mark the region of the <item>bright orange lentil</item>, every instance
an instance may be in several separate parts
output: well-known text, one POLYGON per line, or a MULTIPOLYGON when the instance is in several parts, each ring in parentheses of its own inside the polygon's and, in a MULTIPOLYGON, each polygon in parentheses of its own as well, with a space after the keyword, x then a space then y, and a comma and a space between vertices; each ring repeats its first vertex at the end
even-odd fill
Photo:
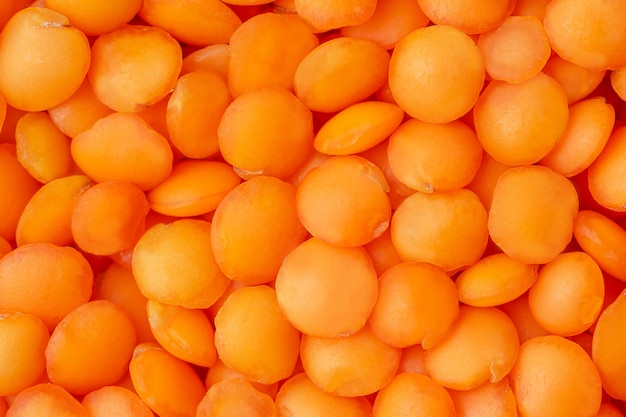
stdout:
POLYGON ((626 18, 626 5, 619 0, 613 0, 605 1, 600 8, 593 0, 553 0, 546 7, 543 23, 553 50, 561 57, 583 67, 598 70, 615 69, 626 65, 626 50, 622 47, 626 41, 626 28, 622 23, 626 18))
POLYGON ((397 43, 390 60, 388 76, 389 86, 393 97, 401 108, 414 118, 431 123, 443 123, 455 120, 469 112, 476 102, 484 84, 485 72, 483 60, 478 47, 468 35, 450 26, 436 25, 414 30, 397 43))
POLYGON ((518 417, 516 401, 507 376, 501 380, 497 382, 488 382, 474 389, 465 391, 449 390, 448 391, 454 403, 457 414, 457 417, 518 417))
POLYGON ((216 43, 194 51, 188 54, 184 57, 181 72, 181 76, 196 71, 209 71, 218 74, 223 80, 227 80, 230 60, 230 46, 226 43, 216 43))
POLYGON ((287 14, 263 13, 250 18, 234 31, 229 41, 231 54, 228 72, 228 84, 233 96, 237 96, 247 91, 264 86, 278 86, 291 92, 294 88, 294 77, 297 67, 305 56, 319 44, 319 39, 313 34, 311 26, 297 15, 287 14))
POLYGON ((276 178, 267 176, 257 176, 235 187, 225 195, 215 210, 211 225, 211 242, 215 259, 221 270, 228 278, 252 285, 270 282, 275 279, 284 257, 306 239, 306 232, 298 217, 296 207, 296 190, 292 185, 276 178))
POLYGON ((294 3, 297 14, 312 24, 312 25, 317 32, 325 32, 332 29, 337 29, 346 26, 351 26, 361 24, 365 22, 371 18, 375 11, 377 2, 374 0, 347 0, 337 1, 295 0, 294 3))
POLYGON ((404 112, 396 105, 389 103, 377 101, 364 101, 347 107, 328 120, 317 132, 313 144, 317 151, 333 155, 345 155, 363 152, 377 145, 387 138, 400 124, 404 117, 404 112))
POLYGON ((538 265, 523 263, 512 258, 503 252, 483 257, 473 265, 462 271, 455 281, 459 299, 462 303, 479 307, 487 307, 498 306, 516 299, 528 290, 534 284, 537 279, 538 265))
POLYGON ((575 216, 573 231, 574 237, 584 252, 590 255, 598 264, 602 270, 622 281, 626 281, 626 231, 618 224, 609 218, 597 212, 590 210, 582 210, 575 216))
POLYGON ((85 78, 91 61, 90 47, 86 35, 71 25, 67 17, 51 9, 40 7, 28 7, 14 14, 4 27, 0 36, 0 92, 11 106, 28 111, 41 111, 57 105, 70 97, 80 86, 85 78), (66 59, 69 54, 73 59, 66 59))
POLYGON ((170 175, 162 182, 147 193, 148 201, 152 210, 159 213, 179 217, 189 217, 208 213, 214 211, 225 196, 241 182, 241 178, 237 175, 231 166, 223 162, 202 160, 184 160, 175 164, 170 175))
POLYGON ((606 102, 605 97, 595 97, 581 100, 570 106, 568 124, 563 134, 549 153, 538 162, 542 165, 547 166, 564 176, 569 177, 576 175, 589 167, 600 154, 606 145, 613 130, 615 122, 615 111, 612 105, 606 102))
POLYGON ((204 46, 211 44, 228 42, 234 30, 241 24, 241 20, 233 10, 219 0, 204 0, 200 2, 189 0, 170 2, 165 2, 157 0, 144 0, 138 15, 149 24, 164 29, 181 43, 204 46))
POLYGON ((498 27, 512 12, 516 3, 515 0, 499 0, 495 1, 483 0, 462 1, 458 0, 418 0, 419 5, 423 11, 430 19, 434 23, 438 25, 448 25, 456 28, 468 34, 479 34, 498 27))
POLYGON ((376 8, 372 16, 366 22, 356 25, 351 25, 340 28, 340 32, 342 36, 355 37, 367 39, 374 41, 382 45, 387 50, 393 49, 397 42, 413 30, 426 26, 429 22, 429 18, 423 13, 416 0, 378 0, 376 3, 376 8))
POLYGON ((451 396, 443 387, 428 376, 415 373, 402 373, 395 376, 393 380, 378 393, 373 405, 373 417, 409 417, 415 415, 447 417, 456 417, 457 415, 451 396))
POLYGON ((34 243, 18 247, 0 259, 0 309, 14 310, 35 315, 41 319, 49 329, 53 329, 68 313, 89 300, 92 292, 93 274, 91 267, 83 255, 72 247, 62 247, 47 243, 34 243))
POLYGON ((546 6, 551 0, 517 0, 515 3, 515 7, 511 15, 518 16, 534 16, 542 21, 545 14, 545 10, 546 6))
POLYGON ((504 313, 495 307, 477 307, 462 305, 457 319, 450 330, 439 343, 426 352, 425 361, 425 367, 429 375, 436 381, 445 387, 458 390, 465 390, 474 389, 488 382, 494 383, 503 379, 510 371, 516 362, 519 346, 519 340, 517 331, 511 319, 504 313))
POLYGON ((276 408, 278 417, 285 417, 301 415, 306 415, 312 417, 322 417, 328 415, 340 415, 343 417, 370 417, 372 414, 372 405, 363 397, 343 397, 330 394, 322 390, 313 383, 305 373, 299 373, 294 375, 282 384, 280 389, 276 397, 276 408))
POLYGON ((531 313, 540 326, 552 334, 563 336, 572 336, 584 332, 596 321, 602 309, 605 290, 603 273, 597 263, 583 251, 560 253, 556 258, 543 266, 539 271, 538 279, 530 289, 528 295, 529 306, 531 313))
POLYGON ((539 336, 545 336, 549 334, 546 330, 541 327, 533 316, 530 310, 528 300, 528 292, 527 292, 514 300, 500 306, 498 307, 509 316, 515 325, 521 343, 522 343, 531 338, 539 336))
POLYGON ((81 402, 88 412, 89 417, 153 417, 154 415, 147 405, 141 400, 137 394, 130 390, 119 386, 107 386, 91 392, 86 395, 81 402))
MULTIPOLYGON (((389 66, 389 54, 383 47, 373 41, 352 37, 337 37, 321 43, 304 57, 298 66, 294 75, 294 89, 297 97, 311 110, 327 113, 332 113, 364 100, 377 91, 385 83, 389 66), (341 84, 341 88, 336 87, 341 84)), ((315 4, 319 2, 310 2, 315 4)))
POLYGON ((139 116, 129 113, 114 113, 97 121, 92 128, 76 136, 71 143, 71 153, 75 162, 84 173, 96 182, 111 181, 127 181, 135 184, 144 191, 152 188, 161 182, 170 175, 172 169, 173 155, 171 148, 167 140, 153 129, 139 116), (141 165, 141 169, 136 168, 141 165))
POLYGON ((44 352, 49 339, 49 333, 45 324, 37 316, 0 309, 0 355, 3 359, 0 365, 0 396, 15 395, 24 389, 36 384, 45 373, 46 360, 44 352))
POLYGON ((218 74, 207 71, 196 71, 184 75, 179 78, 170 97, 167 102, 166 119, 167 128, 171 142, 183 155, 189 158, 205 158, 215 154, 219 151, 217 131, 222 115, 232 100, 231 94, 225 81, 218 74))
POLYGON ((196 417, 229 417, 238 415, 252 417, 277 417, 276 407, 271 397, 255 389, 250 383, 243 379, 236 378, 222 380, 213 385, 209 388, 201 401, 198 405, 196 413, 196 417))
POLYGON ((58 385, 49 383, 41 383, 32 386, 21 391, 14 397, 6 413, 6 417, 29 417, 35 415, 45 415, 48 417, 89 417, 89 414, 83 405, 67 391, 58 385))
POLYGON ((560 336, 549 335, 530 339, 521 344, 517 361, 509 377, 520 415, 530 417, 550 416, 559 417, 574 417, 593 416, 598 412, 602 397, 602 387, 598 371, 588 354, 577 344, 560 336))
POLYGON ((327 339, 306 335, 302 336, 300 356, 304 370, 312 382, 323 391, 339 396, 350 397, 360 397, 374 393, 382 389, 390 383, 396 374, 398 368, 402 350, 386 344, 373 333, 370 327, 366 325, 356 333, 343 337, 327 339))
POLYGON ((391 222, 391 233, 393 242, 398 253, 403 261, 428 262, 440 267, 450 273, 473 264, 482 256, 488 242, 487 212, 475 193, 465 189, 436 193, 426 193, 418 192, 408 197, 402 202, 393 215, 391 222))
POLYGON ((299 330, 305 334, 325 338, 345 336, 355 333, 364 326, 375 304, 378 290, 375 271, 367 253, 362 247, 337 247, 317 238, 312 237, 298 246, 286 256, 277 274, 275 284, 278 303, 289 321, 299 330), (351 271, 348 275, 343 271, 351 271))
POLYGON ((72 235, 78 247, 86 252, 98 255, 111 255, 121 251, 131 249, 144 231, 145 218, 149 210, 149 204, 143 191, 137 186, 128 182, 111 181, 98 183, 81 193, 77 198, 71 218, 71 227, 72 235))
POLYGON ((169 224, 158 223, 146 231, 135 245, 132 256, 132 270, 141 293, 148 298, 163 303, 189 308, 209 308, 225 291, 230 281, 219 269, 211 248, 211 222, 190 218, 177 220, 169 224))
POLYGON ((386 179, 379 168, 364 158, 354 155, 334 156, 307 174, 297 188, 296 197, 296 206, 298 215, 305 228, 314 236, 334 245, 351 247, 366 244, 382 234, 388 228, 391 215, 391 205, 386 193, 389 189, 386 179), (326 201, 334 201, 331 206, 326 201))
POLYGON ((491 239, 508 255, 515 260, 525 263, 538 264, 547 263, 563 251, 572 238, 574 222, 579 207, 578 196, 574 187, 567 179, 546 167, 535 165, 526 165, 509 169, 500 175, 493 192, 493 199, 489 214, 488 226, 491 239))
POLYGON ((3 203, 0 206, 0 236, 9 241, 14 241, 16 232, 17 225, 24 209, 33 195, 37 192, 41 184, 32 177, 20 163, 17 158, 16 146, 14 144, 0 143, 0 199, 3 203))
POLYGON ((402 261, 397 252, 393 244, 390 229, 388 228, 382 235, 363 246, 367 251, 370 257, 375 270, 379 276, 388 269, 397 264, 401 263, 402 261))
POLYGON ((55 126, 47 112, 38 112, 36 113, 28 113, 19 119, 15 129, 17 158, 22 165, 30 174, 34 178, 40 182, 46 183, 69 174, 73 171, 74 165, 71 158, 70 145, 70 139, 66 136, 55 126))
POLYGON ((49 109, 48 112, 52 121, 62 133, 72 138, 85 131, 91 128, 96 121, 114 112, 102 103, 95 95, 87 77, 84 81, 71 97, 59 104, 49 109))
POLYGON ((459 301, 456 289, 453 282, 442 269, 426 263, 405 262, 391 267, 378 278, 378 298, 368 321, 373 331, 380 339, 393 346, 403 348, 420 343, 424 349, 429 349, 443 339, 457 317, 459 313, 459 301))
POLYGON ((45 351, 47 375, 51 382, 60 385, 72 394, 83 395, 107 385, 112 385, 121 379, 127 371, 129 362, 136 343, 136 334, 131 320, 121 307, 107 300, 97 300, 83 304, 66 315, 52 333, 45 351))
POLYGON ((169 305, 160 303, 153 300, 147 300, 147 314, 151 329, 157 341, 163 348, 174 356, 189 363, 205 367, 211 367, 216 360, 217 355, 213 341, 214 337, 214 329, 204 311, 197 309, 187 309, 183 307, 169 305))
POLYGON ((205 393, 204 386, 201 379, 190 364, 173 356, 155 343, 142 343, 135 348, 129 369, 132 385, 143 402, 148 405, 155 414, 161 417, 195 417, 197 408, 205 393))
POLYGON ((94 1, 86 4, 78 0, 44 0, 45 6, 66 16, 72 25, 79 29, 88 36, 105 34, 114 30, 131 21, 131 20, 141 8, 142 0, 108 0, 94 1))
POLYGON ((507 165, 522 165, 535 163, 548 154, 566 129, 569 114, 567 97, 561 85, 545 74, 540 73, 521 83, 513 84, 497 80, 490 82, 480 96, 473 111, 474 122, 477 136, 485 151, 498 161, 507 165))
POLYGON ((554 53, 543 68, 543 72, 561 84, 565 91, 570 104, 574 103, 586 97, 598 87, 604 78, 606 70, 598 70, 585 67, 578 65, 566 60, 555 54, 554 53))
POLYGON ((525 81, 533 77, 540 72, 550 57, 551 49, 547 36, 540 20, 533 16, 509 16, 497 27, 490 31, 480 34, 477 44, 485 61, 485 68, 487 73, 492 79, 501 80, 511 83, 517 83, 525 81))
POLYGON ((218 125, 217 136, 220 151, 225 161, 233 166, 241 177, 246 179, 258 175, 266 175, 284 179, 290 176, 308 157, 314 137, 313 126, 313 118, 310 110, 304 105, 290 92, 280 87, 268 86, 247 91, 234 99, 226 109, 218 125))
POLYGON ((275 398, 281 381, 270 384, 265 384, 254 381, 237 371, 227 366, 218 358, 217 358, 207 372, 205 379, 205 385, 208 390, 213 385, 223 380, 232 378, 243 379, 250 383, 255 389, 270 396, 273 400, 275 398))
POLYGON ((469 184, 474 177, 480 166, 483 153, 480 143, 474 131, 464 123, 457 120, 446 123, 429 123, 414 119, 409 119, 393 132, 389 138, 388 153, 389 165, 396 178, 409 187, 416 190, 427 193, 438 191, 449 191, 461 188, 469 184))
POLYGON ((599 204, 616 212, 626 212, 626 186, 618 179, 623 177, 626 173, 623 162, 626 155, 626 127, 620 127, 613 130, 606 145, 598 156, 589 167, 588 172, 588 186, 592 196, 599 204))
POLYGON ((215 344, 220 359, 228 366, 241 373, 251 380, 267 384, 271 384, 288 377, 293 373, 297 361, 300 344, 300 334, 290 323, 280 309, 274 289, 265 285, 242 287, 231 294, 215 316, 215 344))
POLYGON ((98 37, 93 45, 91 54, 92 60, 88 75, 95 94, 104 104, 116 111, 123 112, 137 112, 160 101, 174 88, 182 66, 182 51, 180 45, 167 31, 155 26, 127 25, 98 37))

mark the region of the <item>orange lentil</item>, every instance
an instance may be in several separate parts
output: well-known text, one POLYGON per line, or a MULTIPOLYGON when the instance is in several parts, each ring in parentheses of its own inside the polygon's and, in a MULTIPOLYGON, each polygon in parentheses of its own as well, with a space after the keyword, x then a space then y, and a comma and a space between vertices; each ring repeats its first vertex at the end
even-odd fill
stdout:
POLYGON ((474 177, 480 166, 483 152, 475 132, 460 120, 438 124, 423 122, 416 119, 410 119, 393 132, 389 138, 388 153, 388 159, 389 165, 396 178, 404 184, 411 188, 422 192, 449 191, 461 188, 469 184, 474 177))
POLYGON ((517 83, 525 81, 537 75, 542 69, 550 57, 551 53, 550 45, 545 31, 540 20, 533 16, 509 16, 496 28, 487 32, 480 34, 477 44, 485 61, 485 68, 488 75, 493 79, 505 81, 511 83, 517 83), (514 49, 510 45, 515 45, 514 49))
POLYGON ((225 291, 230 280, 219 269, 211 248, 211 223, 203 220, 189 218, 177 220, 169 224, 159 223, 153 226, 144 233, 134 247, 132 258, 132 270, 141 293, 148 298, 161 303, 175 305, 187 308, 206 308, 213 304, 225 291), (187 279, 181 280, 181 275, 187 279))
POLYGON ((230 295, 218 312, 215 318, 215 344, 219 356, 222 361, 251 380, 267 384, 271 384, 290 376, 294 370, 300 345, 300 334, 289 322, 279 307, 275 290, 265 285, 259 285, 238 289, 230 295))
POLYGON ((36 181, 20 163, 17 158, 16 146, 14 144, 0 143, 0 201, 4 202, 0 206, 0 236, 9 241, 14 241, 17 225, 24 209, 33 195, 37 192, 41 185, 38 181, 36 181))
POLYGON ((423 13, 416 0, 378 0, 373 14, 368 20, 361 24, 345 26, 340 28, 341 36, 356 37, 372 40, 380 44, 386 49, 393 49, 397 42, 413 30, 426 26, 429 22, 429 18, 423 13))
POLYGON ((596 159, 605 147, 613 130, 615 122, 615 111, 612 105, 606 102, 605 97, 593 97, 588 99, 583 99, 570 106, 568 124, 562 136, 549 153, 538 162, 542 165, 547 166, 564 176, 569 177, 576 175, 589 167, 596 159))
POLYGON ((92 292, 93 274, 91 267, 83 255, 74 248, 58 246, 48 243, 33 243, 18 247, 0 259, 0 309, 9 310, 14 310, 35 315, 41 319, 49 329, 53 329, 68 313, 89 300, 92 292), (28 268, 23 267, 28 264, 28 268))
POLYGON ((343 397, 330 394, 322 390, 313 383, 305 373, 300 373, 294 375, 282 384, 276 398, 276 408, 278 417, 285 417, 301 415, 306 415, 312 417, 321 417, 329 415, 340 415, 343 417, 368 417, 372 415, 372 405, 363 397, 343 397))
POLYGON ((205 0, 201 2, 190 0, 185 0, 173 2, 165 2, 157 0, 144 0, 138 15, 150 25, 162 28, 179 41, 187 44, 205 46, 212 44, 227 42, 235 29, 241 24, 241 19, 229 7, 219 0, 205 0))
POLYGON ((174 88, 182 66, 182 53, 180 45, 168 32, 155 26, 127 25, 98 37, 93 45, 91 55, 92 59, 88 75, 95 94, 104 104, 116 111, 123 112, 136 112, 159 102, 174 88))
POLYGON ((36 384, 45 373, 46 360, 44 352, 49 339, 48 329, 40 319, 34 315, 5 310, 0 310, 0 355, 3 359, 0 368, 0 396, 5 396, 18 394, 22 390, 36 384))
POLYGON ((429 123, 443 123, 455 120, 467 113, 474 106, 483 87, 485 75, 484 63, 478 47, 468 35, 450 26, 436 25, 414 30, 397 43, 391 57, 388 76, 389 86, 393 97, 401 108, 412 117, 429 123))
POLYGON ((71 158, 70 145, 70 139, 66 136, 55 126, 47 112, 26 113, 18 122, 15 129, 16 141, 16 150, 18 160, 31 176, 40 182, 46 183, 69 174, 73 171, 74 165, 71 158))
POLYGON ((270 384, 264 384, 251 380, 239 372, 227 366, 218 358, 217 358, 207 372, 205 379, 206 388, 208 389, 213 385, 225 379, 229 379, 233 378, 244 379, 257 390, 268 395, 273 399, 275 398, 281 381, 270 384))
POLYGON ((444 388, 428 376, 415 373, 402 373, 395 376, 393 380, 378 393, 373 405, 373 417, 408 417, 414 415, 453 417, 457 415, 451 396, 444 388))
POLYGON ((370 242, 381 234, 388 228, 391 215, 390 201, 386 193, 389 189, 386 179, 379 168, 364 158, 354 155, 333 156, 305 176, 296 191, 296 203, 297 213, 304 227, 314 236, 334 245, 343 246, 359 246, 370 242), (330 198, 334 201, 333 206, 324 203, 330 198))
POLYGON ((491 255, 485 256, 459 274, 455 281, 459 299, 462 303, 479 307, 487 307, 498 306, 514 300, 520 296, 533 286, 537 279, 538 265, 523 263, 512 258, 504 253, 498 253, 491 255))
POLYGON ((321 152, 333 155, 342 155, 355 154, 368 150, 382 142, 399 126, 403 119, 404 113, 397 105, 378 101, 364 101, 347 107, 329 119, 316 133, 313 145, 315 149, 321 152))
POLYGON ((551 0, 517 0, 515 3, 515 7, 511 15, 518 16, 534 16, 542 22, 545 14, 545 9, 547 5, 551 0))
POLYGON ((149 210, 149 204, 143 191, 137 186, 128 182, 111 181, 98 183, 83 192, 77 197, 71 219, 71 227, 72 235, 78 247, 86 252, 98 255, 111 255, 121 251, 131 249, 144 231, 145 218, 149 210))
POLYGON ((518 409, 521 415, 530 417, 550 415, 556 417, 592 416, 598 412, 602 397, 602 390, 600 378, 597 370, 588 354, 577 344, 560 336, 550 335, 529 339, 521 345, 517 361, 510 375, 510 383, 517 402, 518 409), (561 400, 555 402, 556 397, 561 400))
POLYGON ((408 197, 402 202, 393 215, 391 223, 391 233, 393 242, 398 253, 403 261, 428 262, 440 267, 445 271, 451 273, 475 263, 482 255, 486 247, 488 239, 487 221, 487 212, 475 193, 465 189, 436 193, 426 193, 418 192, 408 197))
POLYGON ((313 34, 312 29, 305 21, 296 15, 286 14, 264 13, 251 17, 235 30, 229 40, 230 52, 230 58, 228 70, 228 84, 233 96, 238 96, 243 93, 263 86, 278 86, 291 92, 294 88, 294 77, 297 67, 305 56, 319 44, 318 38, 313 34))
POLYGON ((190 364, 173 356, 156 344, 150 343, 141 343, 135 348, 129 367, 129 371, 133 386, 141 400, 157 415, 161 417, 195 417, 197 408, 205 393, 204 386, 201 379, 190 364))
POLYGON ((348 336, 328 339, 311 336, 303 334, 300 355, 304 370, 313 383, 323 391, 339 396, 348 397, 360 397, 374 393, 382 389, 390 383, 396 374, 398 368, 402 350, 386 344, 373 333, 370 327, 367 325, 359 331, 348 336))
POLYGON ((613 398, 622 400, 626 400, 626 385, 623 379, 623 373, 626 368, 626 361, 620 353, 626 345, 626 334, 622 325, 626 312, 626 291, 622 291, 615 301, 613 302, 601 313, 594 331, 592 342, 592 354, 593 362, 599 373, 602 381, 602 385, 605 391, 613 398))
POLYGON ((286 256, 278 272, 275 284, 278 303, 289 321, 299 330, 305 334, 326 338, 345 336, 355 333, 364 326, 375 305, 378 290, 375 271, 366 250, 361 247, 337 247, 317 238, 312 237, 298 246, 286 256), (351 271, 347 276, 344 271, 351 271))
POLYGON ((622 281, 626 281, 626 231, 618 224, 609 218, 597 212, 590 210, 580 210, 574 220, 573 235, 580 247, 596 261, 602 270, 622 281))
POLYGON ((543 69, 543 72, 561 84, 564 89, 570 104, 574 103, 586 97, 598 87, 604 78, 607 70, 598 70, 578 65, 566 60, 555 54, 549 59, 543 69))
POLYGON ((561 57, 583 67, 600 70, 615 69, 626 65, 626 52, 623 47, 626 37, 626 28, 622 23, 626 17, 626 8, 622 1, 616 0, 605 1, 601 7, 597 7, 597 3, 591 0, 556 0, 549 3, 546 7, 543 24, 548 36, 552 49, 561 57))
POLYGON ((35 415, 45 415, 49 417, 90 417, 85 407, 67 391, 58 385, 49 383, 41 383, 32 386, 21 391, 14 397, 6 413, 6 417, 27 417, 35 415))
POLYGON ((48 109, 48 113, 52 121, 62 133, 72 138, 85 131, 91 128, 96 121, 114 112, 102 103, 95 95, 87 77, 82 84, 74 93, 71 97, 59 104, 48 109))
POLYGON ((251 90, 236 97, 226 108, 218 126, 217 137, 220 151, 225 161, 233 166, 241 177, 247 179, 256 175, 266 175, 284 179, 291 175, 306 160, 313 141, 313 118, 310 110, 304 105, 290 92, 280 87, 268 86, 251 90))
POLYGON ((588 172, 588 184, 589 190, 593 198, 601 205, 614 211, 621 212, 626 212, 626 188, 620 179, 626 172, 623 167, 623 162, 626 155, 626 127, 617 127, 611 134, 606 145, 598 156, 589 167, 588 172))
POLYGON ((223 380, 211 386, 207 391, 197 408, 196 417, 228 417, 237 415, 253 417, 277 417, 276 407, 272 398, 266 394, 258 391, 246 380, 237 378, 223 380))
POLYGON ((218 74, 207 71, 197 71, 181 76, 178 80, 172 94, 167 102, 166 117, 166 124, 171 142, 183 155, 189 158, 205 158, 217 153, 219 149, 217 131, 222 115, 232 100, 231 94, 226 83, 218 74))
POLYGON ((508 169, 499 178, 493 192, 493 198, 489 213, 488 225, 490 237, 505 253, 515 260, 525 263, 543 264, 553 259, 563 251, 572 238, 574 223, 578 210, 578 197, 574 186, 565 178, 546 167, 535 165, 526 165, 508 169))
POLYGON ((345 0, 337 1, 295 0, 294 3, 296 13, 312 24, 312 25, 317 32, 324 32, 333 29, 337 29, 346 26, 351 26, 364 23, 370 19, 374 13, 377 3, 375 0, 345 0))
POLYGON ((548 154, 555 145, 565 130, 567 125, 569 112, 566 94, 560 84, 545 74, 540 73, 521 83, 513 84, 496 80, 491 82, 480 95, 473 112, 474 122, 477 136, 485 151, 498 161, 507 165, 518 165, 533 164, 548 154))
POLYGON ((241 182, 241 178, 237 175, 231 166, 223 162, 202 160, 184 160, 174 164, 171 174, 162 182, 147 193, 147 197, 151 209, 159 213, 171 216, 182 217, 196 216, 214 211, 225 196, 241 182))
POLYGON ((153 417, 154 415, 147 405, 141 400, 137 394, 130 390, 119 386, 106 386, 88 393, 83 399, 81 403, 86 409, 89 417, 153 417))
POLYGON ((549 334, 546 330, 541 327, 531 313, 528 300, 528 291, 525 294, 509 302, 499 306, 499 308, 509 316, 515 325, 521 343, 522 343, 531 338, 539 336, 545 336, 549 334))
POLYGON ((227 193, 216 208, 211 225, 211 242, 215 259, 221 270, 228 278, 252 285, 270 282, 274 280, 285 256, 305 240, 306 231, 298 218, 296 206, 296 190, 292 185, 277 178, 260 175, 240 184, 227 193))
POLYGON ((363 246, 367 250, 375 270, 379 276, 389 268, 402 262, 393 244, 390 229, 388 228, 383 234, 363 246))
POLYGON ((495 28, 500 25, 512 12, 516 3, 515 0, 499 0, 495 1, 483 0, 462 1, 456 0, 418 0, 419 5, 425 14, 437 25, 448 25, 456 28, 468 34, 479 34, 495 28))
POLYGON ((107 268, 95 276, 93 289, 92 300, 99 300, 103 299, 108 300, 122 307, 132 322, 136 332, 136 338, 138 342, 153 342, 155 339, 149 324, 147 313, 147 299, 141 293, 138 287, 131 270, 117 263, 111 263, 107 268))
POLYGON ((196 50, 184 56, 180 76, 197 71, 209 71, 218 74, 223 80, 227 80, 230 60, 230 46, 226 43, 216 43, 196 50))
POLYGON ((70 25, 67 17, 53 10, 40 7, 28 7, 14 14, 4 27, 0 35, 0 92, 11 106, 28 111, 42 111, 59 104, 71 96, 82 85, 91 62, 89 42, 84 33, 70 25), (73 59, 67 59, 68 53, 73 59), (23 45, 30 45, 26 49, 23 45))
POLYGON ((211 367, 216 360, 217 355, 213 341, 214 337, 214 328, 203 311, 198 309, 187 309, 183 307, 164 304, 151 300, 147 300, 147 314, 151 329, 157 341, 163 348, 174 356, 189 363, 205 367, 211 367))
POLYGON ((425 357, 425 367, 429 375, 436 381, 445 387, 458 390, 467 390, 476 388, 485 383, 490 382, 494 383, 503 379, 512 369, 517 358, 519 346, 519 340, 516 329, 511 319, 504 313, 495 307, 477 307, 461 305, 458 318, 453 324, 452 327, 438 344, 427 350, 425 357))
POLYGON ((507 376, 501 380, 497 382, 488 382, 474 389, 465 391, 448 390, 455 406, 457 417, 518 417, 516 401, 507 376))
POLYGON ((369 40, 352 37, 337 37, 321 43, 304 57, 299 64, 294 75, 294 89, 297 97, 311 110, 327 113, 336 112, 367 98, 383 86, 386 80, 389 66, 389 54, 384 48, 375 42, 369 40), (336 87, 341 84, 341 88, 336 87))
POLYGON ((173 159, 173 154, 169 144, 165 138, 154 130, 140 117, 131 113, 114 113, 97 121, 92 128, 76 136, 71 143, 71 153, 75 162, 84 173, 96 182, 111 181, 125 181, 133 183, 143 190, 149 190, 161 182, 171 174, 173 159), (137 164, 141 164, 142 170, 137 169, 137 164))
POLYGON ((95 390, 115 383, 121 379, 127 371, 129 362, 136 343, 136 333, 130 318, 121 307, 107 300, 97 300, 83 304, 67 314, 53 331, 45 351, 47 375, 51 382, 59 385, 74 395, 83 395, 95 390))
POLYGON ((402 348, 417 344, 421 344, 424 349, 429 349, 434 346, 445 337, 459 313, 459 301, 456 289, 452 280, 439 268, 426 263, 417 263, 407 262, 393 266, 383 273, 378 280, 378 298, 368 321, 373 331, 380 339, 393 346, 402 348))
POLYGON ((140 9, 142 2, 141 0, 105 0, 93 1, 87 4, 78 0, 44 0, 45 6, 66 16, 69 20, 71 24, 87 35, 98 35, 108 33, 131 21, 140 9))

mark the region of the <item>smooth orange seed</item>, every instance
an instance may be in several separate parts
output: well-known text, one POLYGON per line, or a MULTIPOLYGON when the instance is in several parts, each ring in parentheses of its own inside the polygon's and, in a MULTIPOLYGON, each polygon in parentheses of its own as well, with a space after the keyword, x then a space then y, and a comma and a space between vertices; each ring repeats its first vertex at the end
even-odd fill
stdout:
POLYGON ((353 0, 331 1, 301 0, 295 0, 294 4, 296 12, 302 17, 312 24, 317 32, 324 32, 333 29, 361 24, 367 21, 374 13, 376 6, 376 1, 370 0, 353 0))
POLYGON ((542 72, 559 82, 564 89, 568 98, 570 104, 574 103, 588 96, 602 82, 607 70, 600 70, 584 67, 573 63, 564 59, 558 55, 553 55, 548 61, 544 67, 542 72))
POLYGON ((602 206, 617 212, 626 212, 626 188, 618 178, 622 177, 626 172, 623 161, 626 156, 626 127, 621 127, 613 131, 606 144, 597 158, 591 165, 588 170, 588 186, 592 196, 602 206))
POLYGON ((5 417, 27 417, 35 415, 45 415, 51 417, 90 417, 85 407, 67 391, 58 385, 49 383, 42 383, 32 386, 21 391, 14 397, 8 410, 5 417))
POLYGON ((474 0, 470 1, 450 0, 418 0, 419 5, 425 14, 429 17, 431 21, 438 25, 448 25, 456 28, 468 34, 478 34, 495 28, 501 24, 512 12, 516 2, 513 0, 474 0))
POLYGON ((277 417, 276 407, 271 397, 255 389, 250 383, 243 379, 235 378, 223 380, 211 386, 197 407, 196 417, 229 417, 237 415, 244 415, 250 417, 277 417))
POLYGON ((209 71, 218 74, 223 80, 227 80, 230 60, 230 46, 226 43, 216 43, 194 51, 184 57, 181 72, 181 76, 196 71, 209 71))
POLYGON ((81 403, 86 409, 90 417, 153 417, 154 415, 148 406, 140 399, 138 395, 129 389, 117 386, 107 386, 91 392, 84 397, 81 403))

